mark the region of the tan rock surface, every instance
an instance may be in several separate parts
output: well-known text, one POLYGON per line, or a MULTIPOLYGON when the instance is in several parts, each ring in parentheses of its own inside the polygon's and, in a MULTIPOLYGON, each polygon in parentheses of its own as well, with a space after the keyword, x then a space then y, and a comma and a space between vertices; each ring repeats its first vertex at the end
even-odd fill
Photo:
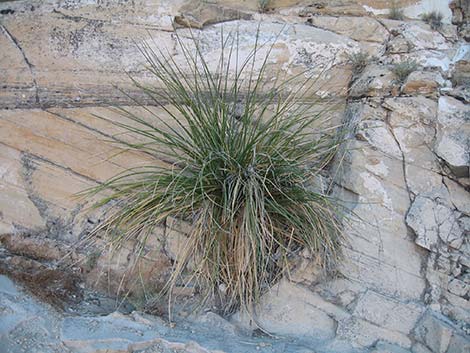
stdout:
POLYGON ((313 26, 329 30, 336 33, 347 36, 355 40, 360 41, 382 43, 388 38, 389 34, 387 30, 375 19, 367 17, 338 17, 314 16, 307 21, 313 26))

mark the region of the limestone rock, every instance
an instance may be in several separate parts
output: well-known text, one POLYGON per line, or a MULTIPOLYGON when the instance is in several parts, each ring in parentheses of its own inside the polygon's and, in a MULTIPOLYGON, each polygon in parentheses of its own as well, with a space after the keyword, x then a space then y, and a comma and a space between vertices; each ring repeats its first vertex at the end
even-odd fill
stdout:
POLYGON ((470 193, 467 191, 460 185, 448 178, 444 178, 443 180, 448 190, 450 196, 451 202, 455 207, 459 211, 468 215, 470 215, 470 193))
MULTIPOLYGON (((333 317, 345 320, 349 315, 340 308, 326 302, 317 295, 301 287, 283 280, 262 297, 255 320, 256 324, 266 331, 276 335, 314 337, 321 342, 335 337, 336 322, 333 317)), ((245 327, 250 327, 250 318, 242 315, 237 315, 233 317, 234 322, 245 327)))
POLYGON ((464 102, 469 103, 470 103, 470 86, 458 86, 448 91, 447 94, 464 102))
POLYGON ((470 17, 470 6, 467 0, 452 0, 449 5, 449 6, 452 11, 452 23, 458 25, 460 34, 467 42, 470 41, 470 27, 468 24, 468 20, 470 17))
POLYGON ((438 28, 438 32, 448 41, 453 42, 457 42, 459 38, 458 34, 458 30, 457 26, 450 24, 446 23, 442 23, 440 28, 438 28))
POLYGON ((455 99, 450 97, 443 96, 439 100, 439 105, 438 126, 436 140, 434 147, 435 152, 448 163, 454 173, 460 177, 468 177, 470 170, 470 107, 455 99))
POLYGON ((470 83, 470 44, 462 44, 458 49, 453 59, 454 67, 452 74, 452 80, 455 86, 468 86, 470 83))
POLYGON ((402 154, 404 173, 404 178, 406 178, 406 186, 409 191, 414 194, 429 193, 436 192, 442 189, 442 178, 440 174, 441 167, 436 158, 435 154, 431 151, 429 147, 434 141, 437 116, 437 104, 434 100, 420 96, 415 97, 406 97, 386 98, 382 104, 384 108, 391 111, 389 118, 390 133, 394 138, 402 154))
MULTIPOLYGON (((0 275, 0 336, 2 344, 1 349, 6 352, 39 351, 45 353, 144 353, 171 353, 175 352, 188 353, 240 353, 253 351, 263 353, 313 353, 318 345, 313 341, 290 340, 248 336, 240 333, 230 323, 213 313, 208 313, 191 321, 169 323, 158 317, 134 312, 130 314, 112 313, 104 316, 64 314, 51 309, 48 305, 39 303, 4 276, 0 275)), ((327 347, 337 347, 339 352, 344 352, 348 345, 342 345, 343 351, 337 342, 329 342, 327 347)))
MULTIPOLYGON (((260 32, 267 47, 271 44, 275 44, 271 51, 268 70, 273 76, 268 75, 267 79, 274 79, 278 72, 292 74, 299 74, 298 78, 291 84, 302 82, 308 76, 317 79, 306 93, 307 96, 314 95, 322 97, 345 96, 352 72, 346 66, 347 54, 352 48, 359 49, 358 43, 345 36, 302 24, 285 25, 271 21, 264 21, 260 28, 260 32), (279 33, 279 36, 269 35, 269 33, 279 33)), ((215 70, 217 68, 220 52, 220 39, 221 33, 233 32, 237 31, 242 39, 240 45, 239 52, 240 57, 248 57, 257 40, 256 35, 258 28, 252 21, 233 21, 228 23, 212 25, 201 33, 203 53, 209 58, 208 65, 215 70)), ((261 60, 254 65, 255 71, 260 69, 262 62, 261 60)), ((257 54, 261 56, 266 52, 267 48, 257 54)), ((179 58, 183 58, 182 52, 175 55, 179 58)), ((189 33, 182 30, 182 34, 189 33)))
POLYGON ((50 239, 47 239, 35 237, 28 237, 17 234, 5 234, 0 236, 0 242, 4 248, 8 250, 10 253, 25 256, 39 260, 54 261, 62 258, 68 254, 70 257, 69 249, 64 245, 50 239))
POLYGON ((410 351, 402 347, 385 342, 378 342, 372 351, 372 353, 409 353, 410 351))
POLYGON ((455 326, 449 321, 440 315, 428 311, 421 320, 415 330, 416 339, 430 348, 433 353, 448 352, 464 352, 470 349, 470 340, 466 337, 461 336, 455 326))
POLYGON ((383 43, 388 36, 388 31, 376 20, 369 17, 348 17, 344 16, 340 17, 314 16, 308 19, 308 23, 316 27, 322 28, 339 34, 345 35, 355 40, 359 41, 383 43))
POLYGON ((355 315, 377 325, 378 326, 383 327, 392 331, 396 331, 408 334, 414 327, 424 310, 424 308, 417 305, 409 304, 404 304, 400 302, 371 291, 368 291, 360 298, 354 310, 355 315))
POLYGON ((410 49, 410 43, 401 35, 397 35, 392 38, 387 44, 387 52, 391 54, 397 54, 408 53, 410 49))
POLYGON ((14 233, 17 224, 30 229, 41 230, 46 227, 46 223, 37 207, 29 197, 28 192, 27 183, 24 179, 25 168, 22 162, 22 153, 4 144, 0 144, 0 234, 14 233))
POLYGON ((392 89, 392 83, 394 79, 394 76, 392 72, 386 68, 376 65, 368 65, 351 87, 350 96, 355 98, 364 97, 385 96, 389 95, 392 89))
POLYGON ((440 74, 433 72, 413 71, 407 78, 404 84, 402 89, 403 93, 407 94, 418 95, 430 96, 432 97, 437 95, 439 86, 441 86, 444 82, 440 74))
MULTIPOLYGON (((112 5, 93 15, 93 6, 86 7, 81 4, 74 10, 46 10, 41 5, 41 16, 36 16, 23 9, 25 20, 34 26, 35 31, 30 31, 16 21, 8 19, 1 23, 11 36, 0 33, 1 42, 12 48, 1 53, 0 61, 15 63, 5 68, 6 78, 0 90, 0 95, 5 98, 0 101, 1 107, 27 107, 34 106, 102 104, 106 102, 130 102, 129 98, 112 87, 116 84, 127 93, 143 102, 151 102, 130 83, 123 71, 130 71, 137 80, 147 83, 151 78, 142 69, 143 59, 133 39, 140 38, 153 47, 157 42, 160 48, 168 48, 171 54, 176 54, 176 59, 184 62, 184 56, 174 53, 175 39, 170 31, 155 30, 146 33, 140 26, 149 20, 150 11, 141 14, 146 18, 109 15, 108 11, 117 11, 112 5), (25 63, 22 53, 26 55, 27 60, 33 70, 25 63)), ((280 66, 301 64, 303 55, 313 68, 320 72, 328 65, 336 64, 336 57, 346 56, 345 52, 351 47, 359 47, 352 39, 329 32, 299 24, 288 28, 273 52, 280 66)), ((245 38, 241 44, 251 50, 256 37, 257 25, 254 21, 237 21, 208 27, 202 36, 217 39, 207 47, 213 51, 219 50, 220 28, 224 27, 227 33, 238 28, 245 38)), ((220 5, 198 3, 192 10, 203 6, 202 12, 212 7, 209 15, 194 20, 196 25, 202 25, 208 21, 217 21, 229 18, 238 18, 240 11, 222 7, 224 11, 220 19, 215 11, 220 5)), ((166 17, 176 13, 175 6, 170 2, 156 5, 158 16, 166 17)), ((261 33, 279 33, 284 28, 282 24, 267 21, 262 24, 261 33)), ((344 70, 340 75, 337 70, 330 75, 336 80, 341 80, 341 90, 348 84, 348 76, 344 70)), ((216 63, 217 55, 207 54, 216 63)), ((180 29, 181 36, 186 37, 184 29, 180 29)), ((331 82, 329 78, 322 83, 331 82)))
POLYGON ((311 4, 307 3, 307 6, 298 8, 298 15, 302 17, 306 17, 314 15, 341 16, 363 16, 367 14, 366 9, 362 6, 354 1, 346 0, 340 0, 333 3, 327 0, 321 0, 311 4))
POLYGON ((464 233, 458 221, 460 217, 460 213, 453 210, 441 204, 426 198, 418 196, 411 206, 406 219, 407 224, 412 228, 417 236, 416 241, 417 244, 431 251, 436 251, 441 241, 456 249, 460 248, 464 240, 464 233))
POLYGON ((86 272, 84 278, 87 285, 110 296, 119 296, 124 291, 133 299, 137 302, 142 301, 141 305, 145 305, 145 296, 150 294, 155 295, 162 289, 165 284, 168 277, 171 266, 170 260, 161 249, 161 245, 157 243, 151 250, 149 245, 144 249, 138 249, 139 244, 135 241, 129 241, 118 248, 111 248, 104 240, 103 244, 95 243, 95 248, 98 253, 92 253, 85 259, 83 267, 86 272))
POLYGON ((375 344, 379 339, 399 346, 406 349, 411 347, 411 340, 405 335, 401 333, 387 330, 361 319, 353 317, 352 319, 344 322, 340 322, 338 327, 337 334, 340 338, 349 340, 357 347, 366 347, 375 344))
POLYGON ((235 9, 233 9, 222 6, 216 4, 204 3, 197 1, 193 1, 185 4, 179 9, 180 14, 175 17, 175 22, 182 26, 201 29, 206 25, 233 20, 240 19, 248 20, 252 18, 251 14, 235 9))
POLYGON ((434 31, 430 30, 429 26, 421 22, 416 22, 412 23, 401 24, 398 30, 403 36, 410 44, 412 50, 421 50, 425 49, 440 50, 445 50, 450 48, 449 44, 446 40, 441 34, 434 31))
POLYGON ((173 260, 177 260, 182 254, 186 250, 186 246, 188 242, 188 236, 183 233, 170 228, 167 228, 165 232, 165 244, 164 248, 167 255, 168 253, 169 258, 173 260))
POLYGON ((451 293, 458 295, 458 296, 463 297, 467 296, 470 291, 470 284, 467 278, 467 283, 458 279, 454 278, 449 282, 448 289, 451 293))

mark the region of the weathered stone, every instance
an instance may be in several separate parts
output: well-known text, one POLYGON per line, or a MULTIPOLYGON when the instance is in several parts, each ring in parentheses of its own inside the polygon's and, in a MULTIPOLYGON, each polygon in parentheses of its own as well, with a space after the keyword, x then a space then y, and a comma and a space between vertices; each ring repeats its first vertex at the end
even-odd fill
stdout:
POLYGON ((384 342, 378 342, 372 351, 372 353, 409 353, 410 351, 399 346, 384 342))
MULTIPOLYGON (((407 271, 399 269, 396 266, 384 263, 381 259, 376 256, 366 255, 358 251, 344 249, 344 259, 340 267, 340 272, 346 274, 348 279, 360 283, 365 284, 368 288, 402 298, 408 299, 419 300, 424 292, 426 285, 423 277, 407 271)), ((398 258, 394 261, 398 263, 398 258)))
POLYGON ((463 188, 463 187, 452 180, 448 178, 443 178, 443 181, 446 186, 449 193, 451 202, 455 207, 456 209, 465 214, 470 215, 470 193, 463 188))
MULTIPOLYGON (((296 82, 303 83, 307 76, 316 78, 316 80, 306 93, 308 95, 316 95, 321 97, 340 96, 346 96, 351 75, 351 71, 345 65, 347 61, 347 54, 352 48, 359 49, 359 45, 347 37, 317 28, 301 24, 295 24, 287 26, 274 22, 264 22, 260 28, 260 32, 266 45, 256 54, 261 57, 266 54, 270 44, 275 44, 272 49, 268 63, 269 67, 266 80, 274 79, 278 75, 279 69, 282 73, 286 72, 291 75, 300 74, 297 80, 291 82, 294 87, 296 82), (279 33, 278 36, 268 35, 268 33, 279 33)), ((208 64, 210 68, 217 69, 221 52, 220 39, 222 32, 237 31, 242 39, 239 50, 240 58, 248 57, 258 40, 256 35, 257 27, 252 22, 244 21, 234 21, 228 23, 211 26, 201 33, 201 40, 203 44, 203 54, 208 57, 208 64)), ((254 71, 261 70, 262 60, 255 62, 254 71)), ((178 52, 176 57, 182 60, 184 55, 178 52)))
POLYGON ((434 147, 435 152, 448 163, 454 173, 460 177, 468 177, 470 172, 470 107, 455 99, 450 97, 443 96, 439 100, 438 126, 436 140, 434 147))
POLYGON ((396 300, 392 299, 371 291, 368 291, 360 298, 354 310, 354 315, 366 320, 379 326, 390 330, 408 334, 413 328, 423 312, 425 308, 412 304, 404 304, 396 300))
POLYGON ((461 297, 464 297, 469 294, 470 290, 470 283, 466 283, 463 281, 454 278, 449 282, 448 289, 452 293, 461 297))
POLYGON ((130 320, 122 315, 117 313, 100 318, 65 318, 62 325, 61 337, 66 346, 77 349, 83 349, 88 345, 92 346, 96 344, 101 345, 109 340, 114 343, 113 347, 122 346, 125 350, 132 342, 147 341, 151 341, 158 337, 158 332, 152 331, 150 326, 130 320))
POLYGON ((428 311, 420 321, 415 330, 416 339, 430 348, 433 353, 448 352, 464 352, 470 348, 470 340, 457 333, 459 331, 451 322, 441 315, 428 311))
POLYGON ((283 280, 262 297, 258 308, 255 322, 251 322, 250 317, 241 315, 234 316, 233 320, 237 323, 245 327, 260 325, 261 328, 271 333, 279 335, 313 337, 320 341, 330 339, 335 336, 336 322, 332 317, 343 320, 350 316, 340 308, 324 301, 317 295, 301 287, 283 280))
POLYGON ((421 50, 425 49, 440 50, 445 50, 450 48, 449 44, 441 34, 431 30, 429 26, 421 22, 412 22, 410 23, 400 24, 399 32, 407 41, 410 45, 412 50, 421 50))
POLYGON ((81 175, 93 180, 105 180, 124 170, 123 165, 129 166, 133 164, 137 166, 145 163, 155 163, 157 160, 141 154, 141 159, 136 152, 127 152, 111 146, 103 141, 103 137, 93 131, 71 123, 66 120, 43 111, 18 111, 2 110, 0 114, 0 137, 3 143, 18 150, 26 152, 61 166, 68 168, 81 175), (116 160, 109 160, 114 155, 116 160))
POLYGON ((466 41, 470 41, 470 27, 468 24, 468 20, 470 16, 470 5, 467 0, 452 0, 449 4, 449 6, 452 11, 452 23, 457 25, 459 29, 459 33, 466 41))
POLYGON ((28 257, 40 260, 52 261, 60 259, 69 254, 70 250, 65 247, 64 244, 60 244, 56 241, 49 239, 34 237, 27 237, 16 234, 5 234, 0 236, 0 242, 4 248, 6 248, 10 253, 28 257))
POLYGON ((417 342, 413 344, 412 351, 414 353, 434 353, 424 345, 418 342, 417 342))
POLYGON ((407 124, 407 128, 417 121, 425 125, 432 125, 436 119, 438 104, 433 100, 420 96, 417 97, 404 97, 388 98, 384 100, 383 106, 387 109, 393 111, 396 115, 395 117, 391 116, 391 124, 397 126, 407 124))
POLYGON ((407 78, 402 88, 402 92, 406 94, 419 95, 429 96, 433 97, 438 95, 438 87, 442 85, 444 81, 441 76, 441 75, 435 72, 419 71, 413 71, 407 78))
POLYGON ((308 21, 311 25, 343 35, 345 35, 355 40, 360 41, 383 43, 388 36, 388 31, 375 19, 367 17, 338 17, 314 16, 308 19, 308 21))
MULTIPOLYGON (((1 349, 6 352, 39 351, 45 353, 64 353, 68 352, 81 353, 135 353, 139 352, 154 353, 237 353, 251 351, 266 353, 314 353, 313 341, 281 340, 268 337, 253 337, 241 334, 230 323, 213 313, 207 313, 192 321, 169 323, 157 317, 135 312, 128 314, 113 313, 105 316, 88 315, 84 316, 65 314, 53 310, 48 306, 37 302, 3 276, 0 277, 0 335, 2 344, 1 349)), ((344 352, 339 348, 348 346, 329 343, 329 347, 337 347, 339 352, 344 352)))
POLYGON ((0 145, 0 234, 13 233, 16 229, 16 225, 31 229, 40 230, 45 228, 46 224, 34 202, 29 197, 24 176, 24 167, 22 161, 22 153, 1 143, 0 145))
MULTIPOLYGON (((131 298, 141 305, 145 305, 145 295, 154 295, 160 292, 167 281, 171 266, 170 260, 162 250, 160 243, 154 241, 155 247, 150 250, 149 245, 144 249, 140 248, 137 240, 135 241, 128 241, 118 248, 110 247, 104 240, 103 244, 96 242, 92 244, 98 253, 92 253, 90 258, 83 260, 83 267, 86 272, 85 279, 87 285, 108 295, 113 296, 118 296, 124 293, 131 298)), ((160 237, 163 237, 163 230, 160 228, 160 237)), ((158 236, 158 229, 152 237, 158 236)))
POLYGON ((407 39, 405 39, 402 35, 398 35, 394 37, 387 43, 387 52, 391 54, 397 54, 408 53, 410 50, 411 45, 410 44, 407 39))
MULTIPOLYGON (((87 103, 122 102, 130 102, 128 98, 112 86, 117 85, 131 95, 145 102, 147 98, 133 86, 123 73, 124 70, 131 71, 137 79, 148 83, 150 78, 142 69, 143 58, 131 38, 142 38, 140 25, 120 20, 92 15, 92 6, 85 11, 88 15, 81 17, 82 13, 72 15, 72 11, 43 12, 41 16, 28 17, 28 21, 34 24, 35 31, 31 32, 26 31, 14 21, 7 20, 3 24, 14 39, 2 38, 10 46, 16 43, 22 49, 7 51, 16 55, 14 60, 22 66, 8 66, 6 70, 10 79, 2 85, 0 94, 8 95, 8 99, 2 100, 2 107, 16 107, 36 105, 82 105, 87 103), (26 53, 28 61, 34 69, 34 83, 33 88, 29 66, 23 63, 22 52, 26 53), (51 22, 55 24, 53 30, 49 27, 51 22), (31 94, 36 94, 37 98, 30 99, 31 94), (14 96, 10 96, 12 92, 16 92, 14 96), (24 95, 21 99, 14 98, 24 95), (21 76, 23 81, 18 83, 21 76)), ((352 46, 359 46, 349 38, 303 25, 296 25, 291 29, 285 29, 289 35, 287 42, 285 36, 279 37, 279 44, 273 52, 280 64, 285 66, 285 62, 296 64, 299 60, 291 60, 296 51, 305 56, 304 50, 309 61, 316 64, 314 68, 322 71, 319 65, 321 59, 325 65, 333 64, 344 42, 344 52, 352 46), (325 55, 328 49, 332 52, 328 59, 325 55)), ((242 45, 253 43, 256 39, 257 23, 245 21, 235 21, 223 25, 227 33, 238 28, 246 37, 242 45)), ((172 54, 175 46, 175 39, 169 31, 152 31, 147 33, 146 43, 153 47, 157 42, 160 48, 169 48, 172 54)), ((261 25, 260 33, 280 33, 284 25, 266 22, 261 25)), ((220 49, 219 34, 221 26, 214 26, 206 30, 203 37, 208 36, 213 33, 217 39, 210 50, 220 49)), ((158 16, 165 18, 176 11, 173 5, 168 4, 168 8, 163 9, 158 16)), ((237 17, 240 11, 222 7, 225 12, 237 17)), ((175 59, 183 64, 185 60, 184 56, 176 54, 175 59)), ((219 8, 219 5, 198 4, 192 8, 200 6, 219 8)), ((10 62, 5 52, 1 62, 10 62)), ((332 75, 336 80, 345 76, 344 72, 340 75, 332 75)), ((208 58, 214 58, 214 64, 218 56, 211 54, 208 58)), ((182 38, 186 36, 186 32, 180 30, 182 38)), ((204 24, 208 19, 200 19, 204 24)), ((143 16, 150 15, 148 11, 143 16)))
POLYGON ((349 320, 339 323, 337 331, 337 334, 339 338, 350 340, 356 347, 365 347, 373 345, 379 340, 383 340, 400 346, 404 348, 411 348, 411 340, 405 335, 401 333, 388 330, 380 327, 361 319, 353 317, 349 320))
MULTIPOLYGON (((18 51, 29 65, 31 73, 26 82, 30 81, 33 74, 34 92, 34 100, 28 99, 30 89, 25 82, 18 83, 18 69, 14 67, 8 68, 8 77, 15 78, 2 83, 1 92, 16 91, 16 96, 26 98, 2 100, 2 107, 37 106, 41 105, 64 104, 97 103, 112 100, 130 101, 113 87, 113 83, 121 85, 131 91, 132 87, 123 73, 125 69, 136 71, 142 60, 135 45, 128 39, 130 34, 135 38, 140 36, 140 30, 138 26, 125 23, 116 24, 103 20, 62 14, 58 12, 45 11, 39 16, 32 14, 29 9, 24 12, 28 22, 36 31, 31 31, 20 23, 7 18, 1 23, 11 37, 10 41, 18 47, 18 51)), ((171 34, 166 32, 153 32, 160 43, 166 42, 170 48, 172 41, 171 34)))
POLYGON ((179 231, 169 228, 167 228, 165 232, 165 247, 164 245, 165 252, 172 260, 176 260, 180 258, 187 249, 188 237, 187 235, 179 231))
POLYGON ((470 86, 459 86, 454 88, 447 91, 447 94, 464 102, 469 103, 470 103, 470 86))
POLYGON ((386 68, 382 66, 374 65, 368 65, 351 87, 350 96, 355 98, 362 97, 386 96, 389 95, 392 89, 392 83, 394 79, 394 76, 392 72, 386 68))
POLYGON ((364 290, 359 283, 351 281, 346 278, 336 278, 332 280, 320 282, 316 287, 316 290, 320 293, 322 297, 331 302, 344 308, 349 309, 355 302, 357 298, 364 290))
POLYGON ((452 74, 452 80, 455 86, 460 86, 458 85, 464 86, 468 86, 470 83, 470 44, 464 44, 459 47, 453 59, 454 67, 452 74))
POLYGON ((397 158, 401 158, 402 154, 400 148, 385 122, 374 120, 370 121, 364 120, 358 124, 356 135, 355 137, 360 140, 365 140, 372 146, 387 155, 397 158))
POLYGON ((313 15, 342 16, 363 16, 367 14, 366 9, 361 5, 349 0, 342 0, 332 3, 327 0, 320 0, 313 4, 308 4, 304 7, 300 7, 296 9, 297 15, 303 17, 307 17, 313 15))
POLYGON ((437 29, 440 34, 448 41, 453 42, 457 42, 459 38, 458 35, 458 27, 454 25, 446 23, 442 23, 441 27, 437 29))
POLYGON ((207 3, 202 3, 198 1, 195 1, 184 4, 179 10, 180 14, 175 17, 175 22, 180 25, 187 27, 200 29, 207 25, 222 22, 239 19, 248 20, 252 18, 251 14, 234 9, 224 7, 219 5, 207 3))
POLYGON ((452 65, 452 59, 449 54, 447 50, 440 50, 424 49, 422 50, 412 51, 408 54, 403 54, 399 56, 393 57, 394 63, 402 62, 404 60, 414 61, 419 64, 419 66, 425 69, 434 70, 438 70, 442 72, 448 72, 452 65))
POLYGON ((402 155, 403 167, 403 177, 406 178, 406 187, 412 194, 430 193, 439 191, 442 187, 441 167, 434 154, 429 147, 433 142, 435 131, 437 111, 437 104, 434 100, 420 96, 415 97, 405 97, 389 98, 384 100, 383 106, 391 111, 389 118, 390 133, 394 138, 399 148, 402 155))
POLYGON ((407 224, 412 228, 417 236, 416 241, 417 244, 431 251, 437 251, 440 241, 456 249, 461 248, 463 241, 463 231, 460 226, 458 220, 460 216, 459 213, 439 203, 423 197, 418 196, 411 206, 406 219, 407 224))
POLYGON ((295 283, 299 283, 305 285, 311 285, 321 280, 322 276, 322 269, 320 265, 315 259, 314 257, 310 255, 308 251, 302 251, 298 259, 293 262, 294 269, 290 270, 289 280, 295 283))

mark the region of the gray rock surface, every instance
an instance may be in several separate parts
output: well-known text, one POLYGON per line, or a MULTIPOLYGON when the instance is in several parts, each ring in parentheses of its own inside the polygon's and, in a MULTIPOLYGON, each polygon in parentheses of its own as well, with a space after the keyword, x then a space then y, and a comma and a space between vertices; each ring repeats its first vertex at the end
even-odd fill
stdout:
POLYGON ((437 136, 435 147, 436 153, 447 162, 455 174, 459 177, 469 177, 470 165, 470 107, 459 101, 450 97, 441 97, 439 100, 439 110, 437 136))
POLYGON ((157 317, 134 312, 127 315, 115 313, 104 316, 88 316, 72 315, 56 311, 48 305, 40 303, 4 276, 0 275, 0 353, 40 352, 45 353, 100 353, 143 352, 166 353, 170 352, 193 353, 201 353, 292 352, 314 353, 318 351, 312 347, 312 341, 302 341, 285 338, 254 337, 243 334, 229 323, 215 314, 207 313, 188 321, 171 324, 157 317))

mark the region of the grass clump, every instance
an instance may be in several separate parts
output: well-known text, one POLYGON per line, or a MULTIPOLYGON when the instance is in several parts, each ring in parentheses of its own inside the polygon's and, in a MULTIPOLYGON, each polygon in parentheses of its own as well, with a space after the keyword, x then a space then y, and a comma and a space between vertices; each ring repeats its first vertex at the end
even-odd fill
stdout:
POLYGON ((426 13, 421 15, 422 20, 426 23, 430 25, 431 29, 436 30, 437 30, 442 27, 443 14, 438 11, 432 11, 428 13, 426 13))
POLYGON ((269 7, 271 0, 258 0, 258 8, 259 12, 264 13, 268 12, 269 11, 269 7))
POLYGON ((404 20, 405 16, 404 14, 404 10, 398 6, 395 2, 393 2, 391 7, 387 16, 389 19, 396 20, 404 20))
POLYGON ((393 65, 392 71, 396 77, 397 78, 397 82, 401 84, 404 83, 408 76, 417 69, 418 65, 416 61, 414 60, 409 60, 409 59, 393 65))
POLYGON ((349 58, 348 56, 349 61, 352 65, 353 74, 356 75, 360 74, 371 61, 372 59, 368 53, 363 51, 361 51, 349 55, 349 58))
POLYGON ((95 206, 113 203, 112 210, 93 234, 107 233, 118 244, 128 239, 136 239, 143 243, 152 235, 155 228, 169 216, 185 220, 192 224, 191 230, 177 256, 170 279, 165 288, 169 295, 181 281, 198 289, 202 299, 220 301, 220 312, 227 314, 240 307, 251 313, 261 294, 279 279, 288 267, 287 259, 301 249, 308 249, 325 269, 333 265, 340 255, 339 245, 342 239, 338 206, 331 197, 313 187, 313 182, 332 160, 341 142, 338 126, 332 126, 324 113, 311 113, 317 103, 306 96, 313 84, 312 80, 302 81, 292 91, 286 88, 306 73, 285 80, 277 74, 275 80, 267 62, 273 46, 259 44, 259 30, 254 48, 247 58, 240 59, 238 32, 221 38, 221 53, 216 65, 206 59, 198 42, 194 37, 189 45, 177 36, 184 63, 176 62, 174 57, 163 50, 144 45, 140 48, 148 65, 148 70, 160 88, 144 85, 134 80, 134 84, 164 111, 165 117, 150 108, 142 106, 152 118, 144 118, 122 108, 118 111, 127 119, 112 123, 139 138, 139 142, 117 142, 127 148, 145 153, 154 159, 155 163, 125 171, 88 192, 94 194, 106 190, 111 193, 95 206), (165 160, 166 168, 160 165, 165 160))

